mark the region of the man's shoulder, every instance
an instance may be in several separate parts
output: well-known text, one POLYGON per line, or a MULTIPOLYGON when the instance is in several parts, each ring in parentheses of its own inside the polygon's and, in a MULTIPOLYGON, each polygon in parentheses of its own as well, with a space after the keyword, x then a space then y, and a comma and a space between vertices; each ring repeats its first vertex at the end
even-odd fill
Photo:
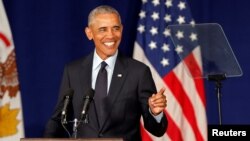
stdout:
POLYGON ((93 59, 92 54, 93 53, 90 54, 86 56, 81 57, 73 60, 67 63, 66 66, 71 67, 77 67, 88 64, 92 63, 92 57, 93 59))
POLYGON ((78 58, 73 60, 66 64, 68 66, 74 66, 81 65, 84 61, 86 58, 87 57, 80 57, 82 58, 78 58))
POLYGON ((148 67, 146 64, 133 58, 129 57, 122 57, 127 63, 128 66, 134 68, 144 68, 144 69, 148 67))

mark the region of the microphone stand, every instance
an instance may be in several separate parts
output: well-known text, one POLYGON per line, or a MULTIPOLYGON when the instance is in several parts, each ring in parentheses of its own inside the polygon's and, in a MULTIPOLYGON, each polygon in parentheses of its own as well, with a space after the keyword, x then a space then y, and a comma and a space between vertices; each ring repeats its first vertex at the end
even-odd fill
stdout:
MULTIPOLYGON (((79 125, 82 123, 84 124, 89 123, 88 115, 86 111, 87 111, 89 104, 91 101, 93 97, 94 92, 91 88, 88 93, 90 94, 86 96, 84 101, 83 110, 80 117, 80 119, 79 121, 76 117, 73 121, 68 121, 73 124, 73 129, 72 129, 73 131, 72 136, 69 137, 76 138, 77 138, 78 133, 77 135, 77 133, 79 125)), ((66 118, 66 114, 65 117, 62 117, 61 120, 62 125, 68 133, 69 133, 67 129, 64 124, 67 124, 66 118)))
POLYGON ((226 79, 226 75, 224 74, 217 74, 213 75, 208 75, 208 80, 215 81, 215 89, 217 94, 218 106, 219 121, 219 125, 222 125, 222 118, 221 103, 221 98, 222 96, 221 91, 222 85, 221 81, 226 79))
POLYGON ((78 121, 76 117, 73 121, 70 122, 73 122, 73 132, 72 136, 73 138, 77 138, 77 133, 78 129, 77 131, 79 125, 82 123, 85 124, 89 122, 88 119, 88 114, 85 114, 81 115, 81 117, 79 121, 78 121))
POLYGON ((76 117, 73 122, 73 132, 72 136, 73 138, 77 138, 77 128, 79 124, 78 120, 77 119, 76 117))
POLYGON ((88 90, 88 95, 86 95, 86 97, 84 99, 83 109, 81 113, 80 119, 78 122, 77 118, 74 119, 73 124, 73 133, 72 137, 75 138, 77 138, 77 130, 78 126, 82 123, 85 124, 89 122, 88 120, 88 116, 87 112, 86 112, 90 103, 93 98, 94 93, 95 92, 91 89, 88 90))

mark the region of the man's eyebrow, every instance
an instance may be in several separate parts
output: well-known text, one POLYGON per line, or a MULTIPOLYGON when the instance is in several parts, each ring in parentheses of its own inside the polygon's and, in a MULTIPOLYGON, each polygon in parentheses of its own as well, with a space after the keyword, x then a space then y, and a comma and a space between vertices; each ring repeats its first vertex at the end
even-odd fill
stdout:
POLYGON ((121 27, 121 25, 117 25, 113 26, 113 28, 120 29, 121 27))
POLYGON ((102 29, 106 29, 108 27, 99 27, 98 30, 102 29))

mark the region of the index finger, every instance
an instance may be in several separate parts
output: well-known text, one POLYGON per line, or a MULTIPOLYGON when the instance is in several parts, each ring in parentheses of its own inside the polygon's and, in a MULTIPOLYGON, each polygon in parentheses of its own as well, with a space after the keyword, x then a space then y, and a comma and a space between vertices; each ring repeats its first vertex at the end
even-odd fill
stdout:
POLYGON ((165 91, 165 88, 163 86, 157 94, 159 94, 163 95, 165 91))

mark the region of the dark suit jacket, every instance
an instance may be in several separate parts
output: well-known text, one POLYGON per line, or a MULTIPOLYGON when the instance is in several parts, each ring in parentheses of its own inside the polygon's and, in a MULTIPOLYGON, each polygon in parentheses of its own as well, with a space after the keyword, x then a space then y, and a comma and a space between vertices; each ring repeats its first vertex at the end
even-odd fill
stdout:
MULTIPOLYGON (((167 125, 167 121, 165 114, 160 123, 157 123, 153 116, 149 113, 148 98, 154 93, 156 93, 156 88, 149 68, 144 64, 130 58, 122 57, 118 55, 115 66, 110 86, 108 95, 106 99, 106 117, 103 125, 98 125, 94 102, 90 104, 88 112, 89 118, 89 123, 85 124, 81 124, 78 128, 78 133, 77 137, 86 137, 90 138, 105 137, 120 137, 125 140, 134 141, 141 141, 140 128, 140 117, 143 115, 144 125, 147 130, 156 136, 162 136, 166 131, 167 125)), ((67 137, 67 134, 61 125, 60 118, 63 105, 64 93, 67 89, 72 88, 74 93, 70 109, 68 109, 68 120, 73 120, 74 117, 79 119, 83 104, 83 99, 86 92, 91 86, 91 77, 93 57, 93 53, 85 58, 76 61, 66 65, 64 72, 59 99, 53 115, 46 126, 45 137, 67 137)))

